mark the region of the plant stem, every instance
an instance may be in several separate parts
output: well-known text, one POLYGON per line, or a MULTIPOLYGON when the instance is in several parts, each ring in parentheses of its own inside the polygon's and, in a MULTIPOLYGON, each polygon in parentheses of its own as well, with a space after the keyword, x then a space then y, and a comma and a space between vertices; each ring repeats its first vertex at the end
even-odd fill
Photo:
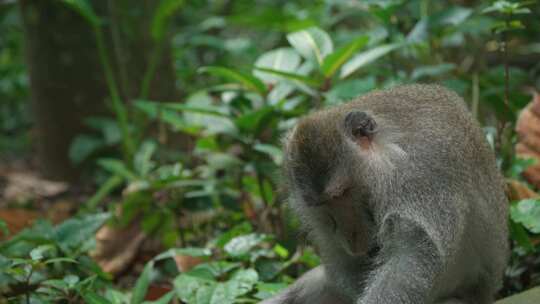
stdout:
POLYGON ((112 103, 115 114, 122 133, 123 143, 123 151, 125 159, 129 164, 134 151, 134 144, 130 135, 129 128, 129 123, 127 110, 120 97, 117 84, 115 80, 110 62, 105 47, 103 34, 99 26, 94 27, 94 28, 100 61, 104 71, 105 77, 112 103))

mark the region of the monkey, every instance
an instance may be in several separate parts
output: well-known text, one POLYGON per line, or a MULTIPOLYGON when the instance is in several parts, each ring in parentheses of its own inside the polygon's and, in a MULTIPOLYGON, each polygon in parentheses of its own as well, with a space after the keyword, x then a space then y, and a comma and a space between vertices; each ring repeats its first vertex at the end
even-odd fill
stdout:
POLYGON ((283 170, 289 193, 289 206, 316 247, 321 259, 321 265, 309 271, 284 291, 261 302, 268 304, 492 304, 494 296, 500 287, 509 252, 507 224, 508 204, 504 191, 504 182, 496 163, 494 153, 487 142, 479 125, 468 111, 464 101, 455 93, 441 86, 416 84, 371 92, 347 103, 315 112, 300 119, 285 139, 283 170))

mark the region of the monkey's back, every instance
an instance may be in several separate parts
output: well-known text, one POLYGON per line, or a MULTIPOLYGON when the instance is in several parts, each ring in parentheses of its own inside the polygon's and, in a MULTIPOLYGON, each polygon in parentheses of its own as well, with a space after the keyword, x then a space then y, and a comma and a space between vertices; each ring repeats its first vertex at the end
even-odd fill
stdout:
POLYGON ((496 165, 494 153, 489 146, 479 125, 466 108, 463 100, 455 93, 437 85, 406 85, 387 90, 373 92, 348 103, 344 107, 370 112, 380 124, 383 141, 387 140, 399 146, 407 156, 402 163, 395 164, 395 170, 402 171, 399 176, 404 179, 397 195, 409 195, 405 192, 448 191, 457 197, 460 206, 439 206, 439 208, 448 208, 449 213, 456 211, 464 218, 459 227, 461 244, 456 252, 451 252, 449 268, 455 267, 456 271, 450 271, 440 284, 447 284, 453 281, 458 285, 447 288, 459 288, 459 281, 478 280, 475 276, 481 276, 483 280, 489 280, 494 290, 499 289, 508 254, 507 228, 508 204, 504 192, 504 182, 496 165), (394 134, 384 139, 385 129, 387 134, 394 134))

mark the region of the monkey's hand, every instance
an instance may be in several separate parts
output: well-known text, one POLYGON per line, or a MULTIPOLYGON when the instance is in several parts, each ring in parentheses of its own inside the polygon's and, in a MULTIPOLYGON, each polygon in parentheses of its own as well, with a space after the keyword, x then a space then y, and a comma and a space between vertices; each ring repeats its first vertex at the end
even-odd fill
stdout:
POLYGON ((371 273, 365 290, 355 304, 420 304, 425 303, 436 279, 442 268, 441 258, 434 243, 426 232, 414 222, 401 218, 392 219, 391 230, 385 237, 387 238, 383 243, 379 256, 381 262, 380 266, 371 273))
POLYGON ((323 266, 319 266, 307 272, 292 285, 283 292, 273 297, 262 302, 259 304, 348 304, 349 302, 344 300, 342 295, 341 295, 332 287, 328 285, 325 271, 323 266))

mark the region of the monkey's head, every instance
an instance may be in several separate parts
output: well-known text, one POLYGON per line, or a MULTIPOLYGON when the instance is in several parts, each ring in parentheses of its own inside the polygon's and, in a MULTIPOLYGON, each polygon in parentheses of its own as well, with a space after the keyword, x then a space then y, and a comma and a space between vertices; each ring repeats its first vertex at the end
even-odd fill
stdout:
POLYGON ((369 203, 374 181, 370 175, 369 158, 375 148, 375 140, 378 135, 377 123, 371 114, 359 110, 339 108, 315 113, 301 120, 290 134, 285 146, 285 173, 291 196, 291 205, 299 216, 306 229, 316 237, 315 242, 334 242, 348 254, 353 256, 364 255, 370 250, 374 240, 369 239, 374 235, 375 223, 369 203))

